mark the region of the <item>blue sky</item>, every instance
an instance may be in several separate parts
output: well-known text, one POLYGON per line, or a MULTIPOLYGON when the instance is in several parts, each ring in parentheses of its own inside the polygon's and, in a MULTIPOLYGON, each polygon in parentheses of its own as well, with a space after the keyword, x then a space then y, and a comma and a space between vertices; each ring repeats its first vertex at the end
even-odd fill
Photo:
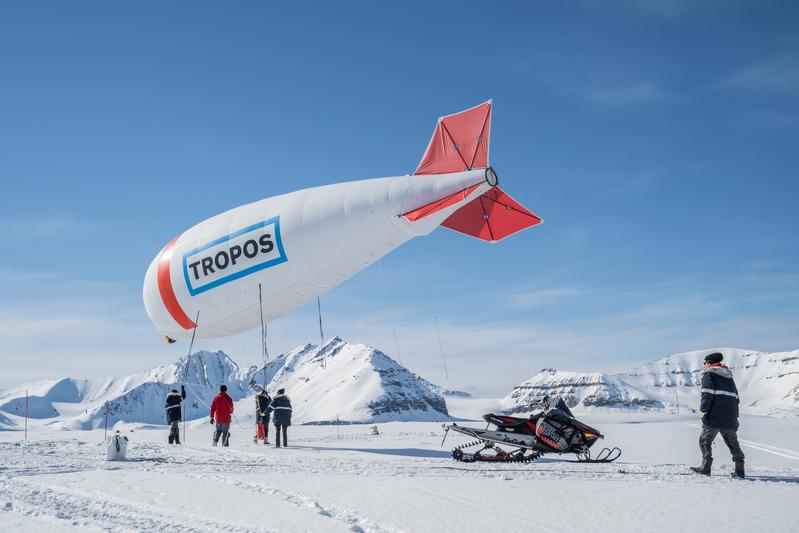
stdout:
MULTIPOLYGON (((383 260, 386 283, 377 264, 322 298, 326 332, 375 345, 429 379, 447 385, 500 393, 544 366, 575 370, 620 370, 674 352, 721 345, 776 351, 799 348, 799 215, 796 208, 799 191, 799 8, 794 2, 632 1, 614 2, 441 2, 241 3, 169 2, 108 3, 6 2, 0 16, 0 243, 4 258, 0 266, 0 386, 64 375, 87 377, 130 373, 180 357, 187 345, 163 345, 144 312, 140 286, 149 261, 170 238, 209 215, 271 195, 344 180, 403 174, 415 169, 437 118, 494 97, 491 160, 508 192, 548 221, 494 246, 443 229, 409 243, 383 260), (434 303, 451 375, 444 377, 430 302, 434 303)), ((318 337, 315 309, 308 307, 270 325, 270 350, 275 353, 318 337)), ((223 349, 242 365, 258 362, 261 353, 257 333, 198 343, 197 349, 223 349)))

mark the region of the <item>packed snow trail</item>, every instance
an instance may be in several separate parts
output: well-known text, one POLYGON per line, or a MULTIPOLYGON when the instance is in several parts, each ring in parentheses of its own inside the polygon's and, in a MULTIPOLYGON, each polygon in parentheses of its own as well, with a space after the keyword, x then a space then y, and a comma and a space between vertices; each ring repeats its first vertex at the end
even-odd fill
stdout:
MULTIPOLYGON (((483 531, 495 525, 500 510, 504 527, 538 531, 572 530, 574 526, 563 518, 577 515, 595 531, 658 531, 691 530, 703 521, 708 495, 724 503, 726 511, 708 531, 777 528, 799 521, 795 502, 799 496, 799 460, 753 449, 747 462, 751 483, 729 479, 729 457, 724 446, 716 446, 717 466, 712 477, 687 475, 687 467, 698 459, 698 431, 689 419, 627 414, 589 418, 607 436, 608 443, 625 447, 625 457, 611 465, 578 464, 548 456, 528 465, 463 465, 453 462, 447 449, 440 449, 441 426, 435 423, 392 423, 379 425, 380 436, 371 435, 370 426, 292 426, 289 449, 280 449, 252 444, 251 435, 235 431, 230 449, 209 446, 211 427, 206 423, 189 423, 189 446, 166 445, 167 429, 132 428, 128 462, 115 463, 103 461, 102 431, 59 431, 36 425, 27 444, 18 432, 0 432, 0 530, 37 530, 79 528, 83 530, 268 531, 351 531, 374 532, 423 531, 483 531)), ((789 452, 799 421, 745 417, 741 431, 767 449, 789 452)))

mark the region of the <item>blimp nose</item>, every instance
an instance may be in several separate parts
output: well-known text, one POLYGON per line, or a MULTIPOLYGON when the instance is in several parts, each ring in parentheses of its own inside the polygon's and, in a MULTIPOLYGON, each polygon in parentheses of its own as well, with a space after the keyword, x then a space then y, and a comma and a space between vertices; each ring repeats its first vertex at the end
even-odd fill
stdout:
POLYGON ((488 167, 485 171, 485 179, 488 184, 492 187, 498 186, 498 177, 493 167, 488 167))

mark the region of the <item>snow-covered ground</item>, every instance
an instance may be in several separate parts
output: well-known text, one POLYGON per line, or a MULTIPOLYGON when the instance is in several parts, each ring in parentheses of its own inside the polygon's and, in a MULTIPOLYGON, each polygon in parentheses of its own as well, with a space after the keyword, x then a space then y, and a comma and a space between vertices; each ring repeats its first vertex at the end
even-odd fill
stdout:
MULTIPOLYGON (((230 449, 209 447, 211 427, 202 421, 190 422, 185 446, 167 446, 165 427, 128 425, 124 430, 131 440, 128 463, 105 462, 101 431, 62 431, 33 422, 27 443, 18 431, 0 431, 0 531, 102 530, 241 531, 487 531, 491 530, 574 531, 716 531, 787 530, 799 522, 799 420, 744 416, 740 433, 751 481, 729 480, 730 457, 722 442, 717 443, 715 476, 708 478, 686 474, 687 466, 698 461, 697 441, 699 424, 694 415, 679 416, 662 413, 591 414, 583 419, 608 436, 603 444, 623 447, 624 455, 615 464, 580 465, 555 457, 528 464, 489 465, 455 463, 448 451, 463 440, 451 433, 442 449, 440 423, 400 422, 377 424, 381 435, 372 435, 370 425, 292 426, 289 448, 280 450, 251 443, 252 430, 234 426, 230 449)), ((472 416, 492 407, 498 400, 458 400, 449 407, 454 416, 472 416)))

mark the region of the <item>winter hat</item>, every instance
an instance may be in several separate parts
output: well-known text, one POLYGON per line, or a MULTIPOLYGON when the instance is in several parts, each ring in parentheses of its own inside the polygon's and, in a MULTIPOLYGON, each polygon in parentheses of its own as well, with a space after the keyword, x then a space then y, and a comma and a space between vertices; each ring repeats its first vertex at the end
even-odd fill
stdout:
POLYGON ((227 390, 227 386, 223 384, 223 385, 220 386, 220 391, 222 392, 226 392, 227 390))
POLYGON ((171 392, 174 393, 178 393, 177 389, 172 389, 171 392))
POLYGON ((720 363, 723 359, 723 354, 718 352, 717 352, 707 355, 704 359, 705 364, 715 364, 720 363))
POLYGON ((277 391, 277 394, 283 394, 285 393, 285 389, 283 388, 282 388, 277 391))

